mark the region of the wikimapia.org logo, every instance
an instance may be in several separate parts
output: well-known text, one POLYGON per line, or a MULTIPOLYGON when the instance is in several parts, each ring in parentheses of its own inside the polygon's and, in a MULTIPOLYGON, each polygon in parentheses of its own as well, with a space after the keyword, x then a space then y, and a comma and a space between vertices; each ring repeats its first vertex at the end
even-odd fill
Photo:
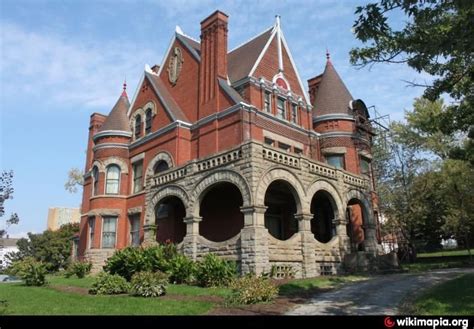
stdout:
POLYGON ((386 328, 392 328, 396 326, 399 327, 430 327, 436 329, 438 326, 443 327, 460 327, 463 329, 468 329, 469 321, 468 319, 443 319, 442 317, 436 318, 424 318, 420 319, 415 317, 408 317, 397 319, 393 319, 387 316, 384 320, 384 324, 386 328))

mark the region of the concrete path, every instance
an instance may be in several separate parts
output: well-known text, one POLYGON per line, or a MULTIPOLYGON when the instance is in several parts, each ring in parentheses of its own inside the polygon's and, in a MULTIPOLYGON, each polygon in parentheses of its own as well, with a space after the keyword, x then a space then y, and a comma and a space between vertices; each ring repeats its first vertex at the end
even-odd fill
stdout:
POLYGON ((397 315, 397 310, 399 305, 405 297, 418 293, 422 290, 465 273, 474 273, 474 268, 468 268, 464 269, 451 269, 439 270, 415 274, 393 274, 373 277, 365 281, 351 283, 335 291, 319 294, 310 299, 308 303, 297 307, 288 312, 289 315, 397 315))

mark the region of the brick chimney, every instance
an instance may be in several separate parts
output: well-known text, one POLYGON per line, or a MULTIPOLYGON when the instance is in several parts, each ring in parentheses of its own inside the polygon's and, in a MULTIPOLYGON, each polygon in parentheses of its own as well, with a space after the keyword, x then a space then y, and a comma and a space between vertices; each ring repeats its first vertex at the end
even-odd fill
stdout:
POLYGON ((201 57, 199 77, 199 119, 219 111, 219 89, 218 78, 227 80, 227 37, 228 15, 218 10, 201 22, 201 57))

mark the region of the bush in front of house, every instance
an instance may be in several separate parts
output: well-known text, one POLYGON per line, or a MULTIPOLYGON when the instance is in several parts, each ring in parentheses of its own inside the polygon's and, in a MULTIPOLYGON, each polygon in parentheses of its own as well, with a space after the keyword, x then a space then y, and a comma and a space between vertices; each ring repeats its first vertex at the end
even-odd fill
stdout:
POLYGON ((27 286, 42 286, 46 284, 46 280, 45 277, 47 273, 46 265, 44 263, 37 261, 32 257, 27 257, 22 260, 15 261, 8 269, 8 274, 19 276, 23 280, 27 286))
POLYGON ((232 289, 232 293, 226 297, 226 301, 231 304, 254 304, 264 302, 269 302, 273 300, 277 297, 279 289, 272 281, 264 277, 258 277, 254 275, 248 275, 235 279, 228 285, 232 289))
POLYGON ((105 295, 109 295, 127 293, 130 287, 129 284, 124 277, 116 274, 110 274, 105 272, 101 272, 96 278, 91 287, 89 291, 90 294, 105 295))
POLYGON ((196 266, 195 262, 189 258, 182 254, 177 254, 168 261, 167 268, 167 273, 169 276, 169 282, 178 284, 185 283, 189 284, 193 282, 195 278, 196 266))
POLYGON ((111 274, 116 274, 124 278, 128 281, 130 281, 134 273, 149 270, 149 263, 144 255, 143 248, 137 247, 127 247, 117 251, 107 260, 103 270, 111 274))
POLYGON ((197 263, 196 276, 196 280, 199 285, 205 287, 210 287, 227 286, 237 274, 237 268, 235 262, 225 260, 220 258, 214 254, 206 254, 201 261, 197 263))
POLYGON ((161 272, 154 272, 146 271, 136 273, 132 276, 131 283, 130 293, 135 296, 146 297, 156 297, 164 295, 166 292, 166 287, 168 283, 168 277, 165 273, 161 272))
POLYGON ((92 268, 92 264, 91 262, 83 261, 75 261, 70 264, 64 275, 65 275, 66 278, 73 276, 71 275, 75 275, 79 278, 83 278, 88 274, 89 274, 92 268))

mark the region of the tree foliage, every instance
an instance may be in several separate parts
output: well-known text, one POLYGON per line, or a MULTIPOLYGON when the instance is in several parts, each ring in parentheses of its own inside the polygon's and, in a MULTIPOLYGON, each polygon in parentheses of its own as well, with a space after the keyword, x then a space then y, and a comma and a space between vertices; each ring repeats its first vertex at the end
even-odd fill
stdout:
POLYGON ((75 223, 76 224, 66 224, 60 227, 60 229, 56 231, 45 231, 39 234, 28 233, 28 239, 24 238, 20 239, 17 243, 19 251, 15 253, 8 254, 8 258, 13 262, 28 257, 32 257, 37 261, 43 262, 45 264, 48 271, 53 272, 66 268, 71 254, 71 247, 72 249, 71 239, 79 230, 79 224, 75 223))
MULTIPOLYGON (((5 209, 4 204, 6 200, 13 198, 13 194, 14 190, 13 185, 13 171, 2 171, 0 178, 0 217, 3 217, 5 213, 5 209)), ((5 224, 5 229, 0 229, 0 238, 2 238, 6 233, 8 229, 11 225, 15 225, 19 223, 19 217, 16 213, 12 213, 9 219, 6 220, 5 224)))
POLYGON ((78 186, 83 186, 84 182, 83 173, 80 169, 76 168, 71 168, 68 173, 68 179, 65 184, 64 186, 67 191, 71 193, 77 193, 78 189, 78 186))

